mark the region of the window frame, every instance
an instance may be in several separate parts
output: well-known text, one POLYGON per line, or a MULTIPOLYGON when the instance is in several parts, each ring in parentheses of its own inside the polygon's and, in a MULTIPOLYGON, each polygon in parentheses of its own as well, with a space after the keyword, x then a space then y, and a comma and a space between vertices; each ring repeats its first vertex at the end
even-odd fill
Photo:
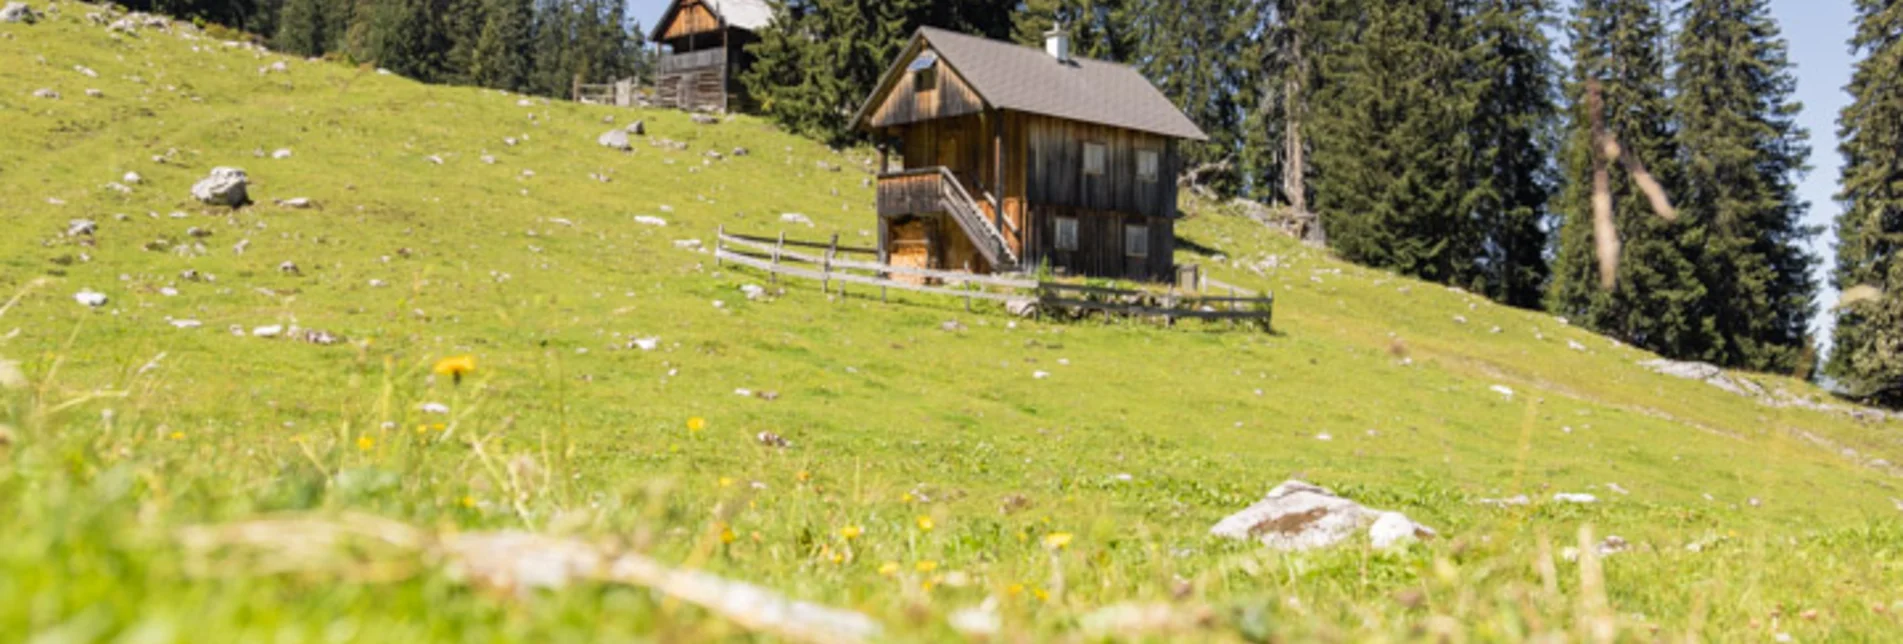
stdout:
POLYGON ((1101 177, 1107 175, 1108 165, 1108 145, 1102 142, 1086 141, 1083 145, 1082 160, 1082 174, 1087 177, 1101 177), (1098 163, 1094 172, 1091 166, 1091 153, 1093 149, 1099 152, 1097 159, 1098 163))
POLYGON ((1080 223, 1078 218, 1073 216, 1059 216, 1054 218, 1054 230, 1053 249, 1060 252, 1074 252, 1079 250, 1080 242, 1079 236, 1080 223), (1066 234, 1068 228, 1068 237, 1066 234))
POLYGON ((1149 241, 1149 226, 1147 222, 1126 224, 1123 226, 1124 240, 1124 253, 1126 257, 1148 259, 1149 241))
POLYGON ((1160 181, 1161 163, 1161 151, 1151 148, 1138 148, 1136 155, 1136 173, 1138 181, 1146 183, 1155 183, 1160 181), (1145 172, 1146 158, 1149 166, 1147 173, 1145 172))

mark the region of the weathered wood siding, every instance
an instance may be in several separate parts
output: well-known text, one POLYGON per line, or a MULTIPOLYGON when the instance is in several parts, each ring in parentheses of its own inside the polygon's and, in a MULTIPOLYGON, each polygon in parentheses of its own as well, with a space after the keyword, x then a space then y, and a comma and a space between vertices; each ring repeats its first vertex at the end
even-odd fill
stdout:
MULTIPOLYGON (((910 124, 979 113, 985 109, 983 99, 941 61, 935 65, 936 88, 918 92, 915 82, 918 75, 908 71, 918 54, 902 59, 896 67, 900 72, 896 85, 872 114, 870 124, 874 127, 887 127, 910 124)), ((931 51, 927 48, 920 53, 931 51)))
POLYGON ((1038 206, 1062 206, 1089 210, 1121 212, 1168 218, 1176 215, 1177 190, 1174 179, 1180 163, 1174 141, 1163 136, 1104 126, 1032 115, 1025 118, 1028 142, 1028 200, 1038 206), (1087 142, 1106 146, 1105 174, 1087 176, 1084 171, 1084 147, 1087 142), (1159 172, 1154 181, 1139 180, 1137 170, 1138 150, 1156 151, 1159 156, 1159 172))
POLYGON ((720 19, 707 7, 703 4, 703 0, 680 0, 680 9, 664 31, 662 40, 669 40, 695 34, 719 31, 721 27, 720 19))
POLYGON ((661 56, 655 82, 656 100, 660 106, 692 110, 707 109, 726 111, 750 111, 754 105, 738 77, 755 59, 744 49, 748 43, 758 40, 757 35, 737 28, 673 41, 673 52, 661 56))
POLYGON ((1122 278, 1151 281, 1173 279, 1174 219, 1108 211, 1100 211, 1068 207, 1039 205, 1032 207, 1029 245, 1030 250, 1025 253, 1027 267, 1034 268, 1043 263, 1066 274, 1122 278), (1078 221, 1077 250, 1060 252, 1055 246, 1057 219, 1061 217, 1074 217, 1078 221), (1125 246, 1125 228, 1129 225, 1147 225, 1148 248, 1146 257, 1130 257, 1125 246))

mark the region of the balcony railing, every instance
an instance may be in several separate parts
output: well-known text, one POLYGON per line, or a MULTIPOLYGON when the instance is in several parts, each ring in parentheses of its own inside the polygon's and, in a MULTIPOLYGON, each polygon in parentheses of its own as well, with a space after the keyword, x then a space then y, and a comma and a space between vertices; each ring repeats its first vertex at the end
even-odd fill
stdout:
POLYGON ((988 262, 998 270, 1011 270, 1019 261, 1010 243, 986 215, 984 210, 949 169, 942 167, 927 167, 880 175, 877 192, 878 212, 883 217, 939 213, 949 214, 971 240, 988 262))
POLYGON ((710 49, 693 52, 676 54, 668 54, 661 57, 659 67, 659 73, 664 75, 710 68, 723 67, 727 61, 726 51, 722 49, 710 49))

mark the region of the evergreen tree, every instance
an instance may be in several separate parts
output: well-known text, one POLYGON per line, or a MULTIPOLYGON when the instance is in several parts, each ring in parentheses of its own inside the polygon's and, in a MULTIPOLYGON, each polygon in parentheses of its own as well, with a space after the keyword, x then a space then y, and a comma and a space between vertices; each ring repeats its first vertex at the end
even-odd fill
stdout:
POLYGON ((1903 404, 1903 263, 1897 255, 1903 247, 1903 37, 1903 0, 1857 0, 1858 28, 1850 44, 1862 56, 1849 87, 1853 102, 1839 115, 1840 151, 1844 158, 1839 199, 1844 207, 1836 222, 1838 244, 1832 282, 1846 292, 1875 289, 1874 299, 1844 305, 1839 311, 1827 372, 1854 394, 1894 405, 1903 404))
POLYGON ((530 52, 533 41, 534 13, 532 0, 485 0, 482 29, 471 52, 469 74, 470 82, 486 87, 515 91, 526 90, 531 65, 530 52))
POLYGON ((761 41, 750 46, 756 63, 741 77, 754 100, 758 101, 764 113, 789 130, 837 143, 858 139, 850 119, 919 26, 926 0, 895 0, 869 3, 852 0, 775 0, 775 25, 761 34, 761 41))
POLYGON ((1712 357, 1721 364, 1764 371, 1793 372, 1805 351, 1816 286, 1809 272, 1816 261, 1803 245, 1816 233, 1802 222, 1807 206, 1798 198, 1796 182, 1808 154, 1807 133, 1794 122, 1801 105, 1790 100, 1795 87, 1784 42, 1764 0, 1692 0, 1681 9, 1675 82, 1680 123, 1678 139, 1685 153, 1684 183, 1674 198, 1683 204, 1680 215, 1701 223, 1707 232, 1697 264, 1707 292, 1707 314, 1715 321, 1719 343, 1712 357))
POLYGON ((306 57, 322 55, 329 50, 332 38, 327 30, 329 26, 325 14, 325 6, 336 0, 287 0, 283 7, 277 31, 272 41, 272 46, 279 50, 306 57))
POLYGON ((1307 123, 1312 144, 1313 191, 1332 246, 1347 259, 1427 279, 1466 286, 1474 282, 1480 237, 1470 215, 1473 209, 1471 183, 1477 140, 1469 128, 1483 84, 1474 78, 1471 9, 1466 3, 1437 0, 1406 0, 1393 2, 1333 3, 1324 16, 1327 51, 1317 53, 1318 74, 1326 82, 1314 89, 1307 123))
POLYGON ((1494 300, 1522 308, 1540 307, 1549 275, 1547 259, 1549 208, 1556 186, 1556 171, 1552 158, 1557 120, 1557 74, 1544 29, 1550 17, 1548 0, 1492 0, 1479 7, 1476 22, 1479 47, 1474 58, 1477 75, 1485 84, 1470 128, 1477 154, 1473 177, 1474 223, 1480 230, 1478 290, 1494 300))
POLYGON ((1235 194, 1242 189, 1243 124, 1258 98, 1259 85, 1253 81, 1259 71, 1259 36, 1262 30, 1262 15, 1255 0, 1132 0, 1125 22, 1136 45, 1136 67, 1211 137, 1207 143, 1184 145, 1183 152, 1185 170, 1200 166, 1219 170, 1204 174, 1206 186, 1219 194, 1235 194))
POLYGON ((1613 163, 1611 182, 1615 224, 1624 244, 1614 291, 1602 290, 1594 253, 1592 211, 1592 118, 1583 99, 1586 81, 1597 79, 1604 86, 1604 121, 1628 153, 1644 163, 1669 194, 1682 194, 1672 109, 1668 95, 1662 17, 1648 0, 1581 0, 1575 7, 1570 33, 1575 77, 1566 90, 1572 108, 1563 158, 1566 185, 1557 209, 1564 220, 1548 299, 1551 310, 1589 328, 1673 358, 1706 360, 1715 357, 1717 324, 1704 304, 1707 298, 1696 263, 1705 235, 1697 220, 1666 221, 1654 214, 1620 167, 1613 163))
POLYGON ((580 18, 569 0, 539 0, 536 7, 535 30, 532 47, 531 68, 528 84, 531 92, 546 96, 570 98, 574 90, 577 53, 576 43, 580 18))
POLYGON ((402 76, 426 82, 437 82, 443 78, 446 65, 447 40, 437 16, 444 13, 438 5, 439 0, 367 0, 357 11, 358 24, 353 29, 359 34, 354 42, 357 49, 354 53, 358 59, 368 61, 402 76))
POLYGON ((476 84, 474 72, 476 51, 487 22, 486 13, 489 2, 485 0, 441 0, 442 4, 448 6, 448 11, 437 17, 447 50, 442 54, 443 70, 438 82, 458 84, 476 84))

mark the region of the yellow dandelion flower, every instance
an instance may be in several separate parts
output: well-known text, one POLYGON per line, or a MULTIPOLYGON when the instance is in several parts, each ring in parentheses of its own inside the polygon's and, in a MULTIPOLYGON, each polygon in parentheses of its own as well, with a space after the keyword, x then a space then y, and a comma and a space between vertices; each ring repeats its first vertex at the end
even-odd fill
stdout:
POLYGON ((429 430, 429 425, 418 425, 415 430, 417 434, 426 434, 429 430))
POLYGON ((445 423, 437 423, 433 425, 433 429, 440 432, 442 431, 446 431, 448 427, 445 423))
POLYGON ((376 442, 374 438, 368 435, 363 435, 358 438, 356 442, 357 447, 362 451, 369 451, 374 449, 376 442))
POLYGON ((472 509, 476 507, 476 501, 473 496, 467 496, 462 497, 461 502, 462 507, 472 509))
POLYGON ((723 527, 720 536, 722 543, 727 544, 731 544, 737 540, 737 536, 730 527, 723 527))
POLYGON ((850 525, 841 529, 841 536, 848 540, 856 539, 863 534, 863 527, 855 525, 850 525))
POLYGON ((1043 539, 1043 543, 1047 548, 1058 549, 1062 549, 1066 547, 1071 543, 1073 536, 1071 533, 1061 532, 1046 534, 1043 539))
POLYGON ((900 569, 900 564, 895 561, 887 561, 882 564, 878 570, 879 574, 886 576, 891 576, 896 574, 900 569))
POLYGON ((901 498, 902 502, 907 503, 913 503, 914 499, 913 495, 908 492, 903 494, 901 498))
POLYGON ((922 580, 920 586, 922 591, 930 592, 934 587, 937 580, 929 579, 927 580, 922 580))
POLYGON ((182 440, 185 438, 185 434, 183 432, 175 431, 170 434, 170 438, 173 440, 182 440))
POLYGON ((468 355, 444 358, 436 362, 432 370, 434 374, 451 376, 456 384, 460 384, 462 377, 476 369, 475 357, 468 355))
POLYGON ((1022 594, 1025 589, 1024 585, 1021 583, 1015 583, 1006 588, 1006 594, 1011 597, 1015 597, 1022 594))
POLYGON ((802 470, 797 473, 796 477, 798 481, 802 482, 806 482, 811 479, 811 475, 808 471, 802 470))
POLYGON ((1041 588, 1033 589, 1033 595, 1040 601, 1048 602, 1050 598, 1048 592, 1041 588))
POLYGON ((686 424, 687 429, 691 432, 698 432, 703 430, 706 425, 706 420, 701 417, 691 417, 687 419, 686 424))
POLYGON ((735 482, 734 478, 722 476, 718 480, 719 487, 724 488, 731 487, 735 482))
POLYGON ((938 565, 937 561, 928 560, 916 562, 915 568, 918 572, 925 573, 931 572, 937 569, 938 565))
POLYGON ((836 565, 844 564, 845 558, 844 554, 835 552, 830 557, 831 562, 836 565))
POLYGON ((933 531, 935 524, 932 518, 928 516, 919 516, 916 521, 918 529, 925 532, 933 531))

